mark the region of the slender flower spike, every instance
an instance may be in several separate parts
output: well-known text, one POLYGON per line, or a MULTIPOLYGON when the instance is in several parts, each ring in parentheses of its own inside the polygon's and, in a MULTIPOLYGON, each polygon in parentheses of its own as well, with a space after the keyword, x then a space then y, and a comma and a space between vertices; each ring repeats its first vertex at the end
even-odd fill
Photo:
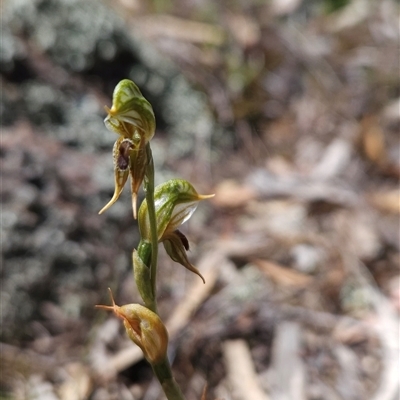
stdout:
POLYGON ((125 328, 129 337, 134 343, 140 347, 143 352, 146 359, 153 365, 157 364, 164 361, 166 356, 168 343, 168 333, 160 318, 152 311, 145 307, 138 304, 131 304, 120 306, 116 305, 110 289, 109 288, 112 302, 112 306, 100 305, 95 306, 99 308, 113 311, 117 316, 123 320, 125 328))
MULTIPOLYGON (((186 268, 199 275, 205 281, 199 272, 188 260, 186 252, 189 248, 187 238, 177 228, 188 220, 192 215, 196 209, 199 201, 215 196, 213 195, 200 195, 189 182, 179 179, 172 179, 156 187, 154 196, 157 227, 157 233, 158 241, 163 243, 165 248, 171 259, 181 264, 186 268)), ((141 236, 144 241, 151 242, 151 233, 147 202, 144 200, 139 210, 138 222, 141 236)))
POLYGON ((107 106, 106 109, 108 115, 104 121, 107 128, 111 131, 121 135, 115 143, 113 151, 115 188, 114 194, 111 200, 101 210, 99 214, 103 213, 117 201, 121 193, 129 175, 131 179, 132 203, 134 217, 136 220, 136 206, 137 194, 144 178, 146 167, 149 161, 147 155, 146 146, 153 136, 155 131, 155 119, 152 107, 148 101, 143 97, 139 89, 132 81, 125 79, 120 82, 116 87, 113 94, 113 102, 111 110, 107 106))

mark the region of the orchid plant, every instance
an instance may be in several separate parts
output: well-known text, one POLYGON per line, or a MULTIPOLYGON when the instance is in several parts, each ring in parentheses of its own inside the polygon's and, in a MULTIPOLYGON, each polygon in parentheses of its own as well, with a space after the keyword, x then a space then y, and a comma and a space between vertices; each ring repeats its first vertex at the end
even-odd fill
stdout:
POLYGON ((155 117, 151 104, 144 98, 136 84, 130 80, 124 79, 114 89, 112 108, 105 107, 108 115, 105 119, 105 124, 108 129, 118 135, 113 150, 115 190, 111 200, 99 211, 100 215, 118 200, 129 177, 131 185, 133 216, 138 222, 141 239, 137 248, 133 250, 132 259, 135 282, 144 305, 132 304, 117 306, 111 293, 112 306, 99 305, 95 307, 112 311, 122 319, 129 338, 140 347, 146 359, 151 365, 161 385, 168 400, 183 400, 184 397, 172 374, 171 367, 167 356, 168 334, 157 310, 156 282, 158 262, 158 244, 162 242, 170 258, 196 274, 204 281, 203 277, 196 267, 188 260, 187 251, 189 247, 188 239, 178 228, 191 217, 200 201, 214 196, 212 195, 200 195, 189 182, 181 179, 172 179, 154 188, 154 166, 150 142, 155 133, 155 117), (140 186, 144 186, 145 198, 137 213, 137 197, 140 186))

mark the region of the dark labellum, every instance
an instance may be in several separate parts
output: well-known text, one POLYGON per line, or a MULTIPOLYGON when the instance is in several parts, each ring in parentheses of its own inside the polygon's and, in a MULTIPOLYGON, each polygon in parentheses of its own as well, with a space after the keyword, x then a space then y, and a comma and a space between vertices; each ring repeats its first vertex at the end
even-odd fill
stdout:
POLYGON ((128 168, 129 164, 129 153, 130 149, 134 146, 130 140, 125 140, 123 141, 122 141, 119 147, 119 154, 117 160, 117 165, 120 170, 125 170, 128 168))
POLYGON ((189 249, 189 244, 188 240, 184 234, 178 230, 175 230, 175 232, 181 241, 186 251, 190 250, 189 249))

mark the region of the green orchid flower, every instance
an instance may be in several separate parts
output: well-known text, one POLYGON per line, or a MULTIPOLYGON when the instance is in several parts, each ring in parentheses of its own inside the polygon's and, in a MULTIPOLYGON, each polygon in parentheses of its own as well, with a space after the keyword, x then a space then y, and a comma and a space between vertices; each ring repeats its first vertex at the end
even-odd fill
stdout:
POLYGON ((132 81, 125 79, 120 82, 116 87, 113 94, 113 101, 112 108, 105 107, 108 114, 104 122, 107 128, 111 131, 120 135, 114 145, 113 151, 115 188, 114 193, 110 201, 100 210, 99 214, 103 213, 117 201, 124 187, 129 175, 131 179, 132 205, 134 218, 136 219, 136 209, 137 195, 145 175, 145 171, 149 161, 147 155, 146 146, 154 135, 155 129, 155 119, 153 110, 151 105, 142 95, 139 89, 132 81))
MULTIPOLYGON (((189 270, 195 273, 204 279, 198 270, 188 261, 187 252, 189 245, 187 237, 177 229, 191 217, 200 201, 214 196, 214 194, 208 195, 200 195, 188 181, 179 179, 172 179, 156 187, 154 197, 157 226, 157 233, 158 241, 163 243, 166 250, 171 259, 179 263, 189 270)), ((140 233, 143 241, 148 243, 151 242, 151 230, 146 199, 144 200, 139 210, 138 218, 140 233)))

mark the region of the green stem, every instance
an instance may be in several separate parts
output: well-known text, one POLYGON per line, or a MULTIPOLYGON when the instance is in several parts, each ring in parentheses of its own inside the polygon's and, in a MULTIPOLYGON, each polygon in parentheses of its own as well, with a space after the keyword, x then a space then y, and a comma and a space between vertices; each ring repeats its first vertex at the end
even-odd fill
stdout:
MULTIPOLYGON (((158 253, 158 243, 157 226, 155 209, 154 198, 154 165, 151 148, 149 142, 146 147, 148 162, 147 169, 146 167, 145 183, 144 187, 148 209, 149 218, 151 235, 151 259, 150 270, 151 288, 153 293, 154 299, 156 299, 156 277, 157 273, 158 253)), ((155 301, 155 309, 151 310, 157 313, 157 306, 155 301)))
MULTIPOLYGON (((154 198, 154 163, 149 142, 146 146, 148 164, 146 168, 144 189, 145 191, 149 217, 151 237, 151 248, 150 271, 150 282, 154 300, 149 308, 157 314, 156 287, 156 281, 158 257, 158 244, 157 225, 154 198)), ((171 367, 167 357, 165 357, 164 361, 156 365, 152 365, 153 370, 159 381, 168 400, 185 400, 183 395, 172 374, 171 367)), ((146 253, 145 246, 140 246, 140 249, 143 254, 144 258, 147 258, 146 253)), ((147 259, 145 263, 149 263, 147 259)))
POLYGON ((169 362, 167 358, 161 363, 156 365, 152 365, 153 370, 159 381, 168 400, 185 400, 185 398, 174 378, 172 374, 171 369, 169 362))

